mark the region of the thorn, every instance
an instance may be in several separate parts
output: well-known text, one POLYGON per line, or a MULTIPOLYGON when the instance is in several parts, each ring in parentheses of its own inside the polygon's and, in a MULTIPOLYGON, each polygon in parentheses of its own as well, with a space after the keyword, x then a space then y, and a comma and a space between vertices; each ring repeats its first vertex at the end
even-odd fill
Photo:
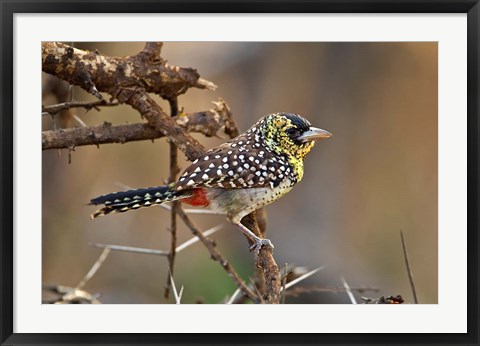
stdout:
POLYGON ((285 285, 285 290, 293 286, 303 280, 318 272, 319 271, 324 269, 325 267, 326 266, 321 266, 301 276, 285 285))
POLYGON ((344 278, 345 277, 341 277, 342 282, 348 296, 349 297, 352 304, 357 304, 357 302, 354 296, 350 287, 344 278))

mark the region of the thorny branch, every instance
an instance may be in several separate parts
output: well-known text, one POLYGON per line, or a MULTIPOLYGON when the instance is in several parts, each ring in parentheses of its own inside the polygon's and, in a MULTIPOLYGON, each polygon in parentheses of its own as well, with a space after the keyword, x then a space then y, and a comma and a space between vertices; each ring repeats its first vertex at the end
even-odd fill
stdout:
MULTIPOLYGON (((147 124, 143 123, 115 125, 105 122, 104 124, 92 127, 80 127, 42 131, 42 150, 69 148, 74 148, 79 146, 108 144, 113 143, 125 143, 133 141, 152 140, 165 137, 164 133, 147 124)), ((208 137, 216 136, 221 130, 228 134, 232 133, 232 122, 231 113, 224 100, 215 101, 215 107, 207 111, 179 115, 173 118, 177 125, 182 127, 186 132, 196 132, 201 133, 208 137)))
MULTIPOLYGON (((263 247, 259 253, 255 258, 255 266, 261 270, 262 272, 265 283, 265 291, 263 299, 266 303, 275 304, 279 304, 280 300, 281 282, 281 277, 279 268, 273 256, 272 248, 267 247, 263 247)), ((263 237, 266 230, 265 229, 261 230, 259 225, 266 225, 266 222, 264 218, 264 211, 260 209, 244 217, 242 223, 254 233, 259 236, 263 237)))
POLYGON ((53 105, 46 106, 42 106, 42 114, 54 115, 62 111, 67 110, 73 108, 84 108, 87 110, 96 109, 98 110, 100 106, 108 107, 117 106, 119 102, 111 102, 104 100, 97 101, 90 102, 74 101, 69 101, 53 105))
POLYGON ((149 92, 157 94, 163 98, 168 99, 184 93, 191 87, 214 90, 216 86, 212 83, 200 78, 199 74, 193 69, 174 66, 167 64, 160 56, 162 43, 147 43, 142 51, 136 55, 128 57, 105 57, 97 51, 91 52, 80 50, 58 42, 42 42, 42 68, 44 72, 52 74, 74 85, 80 86, 98 98, 103 99, 100 92, 106 92, 115 98, 121 103, 126 103, 138 111, 152 127, 166 136, 186 155, 189 160, 193 160, 201 155, 204 151, 203 146, 189 135, 172 119, 161 108, 148 94, 149 92))
MULTIPOLYGON (((135 247, 100 243, 92 242, 88 245, 95 247, 105 249, 103 248, 108 248, 113 251, 119 251, 136 253, 161 256, 167 257, 169 253, 169 251, 154 249, 135 247)), ((195 243, 200 240, 198 237, 194 237, 177 246, 175 250, 177 254, 195 243)), ((221 224, 204 231, 203 234, 206 237, 212 235, 225 226, 221 224)))
POLYGON ((139 112, 147 121, 150 125, 168 137, 170 141, 176 145, 187 157, 191 162, 205 153, 205 148, 196 140, 185 132, 181 126, 177 125, 175 121, 166 114, 165 114, 161 108, 144 90, 135 88, 126 88, 118 87, 114 93, 114 96, 122 103, 127 103, 139 112))
MULTIPOLYGON (((167 64, 160 56, 162 43, 147 43, 142 51, 136 55, 128 57, 105 57, 97 51, 91 52, 80 50, 61 43, 45 41, 42 45, 42 67, 44 72, 52 74, 74 85, 80 86, 101 100, 103 99, 101 92, 106 92, 120 103, 126 103, 139 112, 156 134, 165 136, 192 161, 205 153, 205 148, 187 133, 186 129, 164 112, 160 106, 147 93, 154 93, 169 101, 193 87, 212 90, 216 88, 214 84, 201 78, 194 69, 178 67, 167 64)), ((265 290, 263 300, 268 303, 279 303, 281 285, 279 269, 273 257, 271 249, 263 247, 255 258, 255 265, 261 269, 265 278, 265 290)), ((193 233, 198 236, 207 248, 214 259, 218 261, 247 296, 255 302, 261 300, 241 279, 230 265, 216 249, 213 242, 202 235, 180 207, 177 212, 193 233)), ((92 140, 89 144, 85 138, 97 137, 90 128, 62 130, 76 138, 81 137, 83 141, 74 140, 74 144, 63 146, 71 149, 78 145, 98 144, 116 142, 123 142, 114 140, 122 137, 117 135, 131 129, 114 127, 115 135, 101 143, 92 140), (69 131, 81 131, 77 133, 69 131)), ((264 219, 253 213, 244 218, 244 224, 258 234, 264 234, 257 224, 264 225, 264 219)), ((225 122, 225 131, 231 138, 239 134, 231 117, 225 122)), ((45 137, 50 134, 50 144, 60 134, 56 133, 44 133, 45 137)), ((94 129, 102 133, 109 132, 108 125, 94 129)), ((140 140, 138 133, 136 137, 131 136, 122 141, 140 140)), ((136 130, 148 132, 143 124, 136 130)), ((42 147, 46 149, 46 144, 42 147)))
MULTIPOLYGON (((172 203, 172 207, 170 213, 170 230, 171 236, 170 251, 168 257, 169 273, 169 277, 167 279, 164 295, 165 299, 169 297, 170 287, 173 281, 172 278, 174 274, 174 264, 175 260, 177 237, 177 210, 179 206, 178 200, 172 203)), ((179 172, 178 161, 178 155, 177 146, 173 143, 169 142, 170 156, 170 168, 169 172, 168 183, 171 183, 176 181, 179 172)), ((171 112, 171 116, 173 117, 177 116, 179 111, 178 106, 178 101, 177 97, 172 97, 169 101, 171 112)))
POLYGON ((148 42, 142 51, 136 55, 127 57, 107 57, 96 51, 92 52, 81 50, 59 42, 42 42, 42 67, 44 72, 57 76, 73 85, 78 85, 100 99, 104 98, 97 92, 106 92, 110 94, 112 89, 122 87, 142 89, 146 92, 160 95, 165 100, 182 94, 192 87, 212 90, 216 89, 216 85, 201 78, 195 69, 179 67, 168 64, 160 55, 163 43, 157 42, 148 42))

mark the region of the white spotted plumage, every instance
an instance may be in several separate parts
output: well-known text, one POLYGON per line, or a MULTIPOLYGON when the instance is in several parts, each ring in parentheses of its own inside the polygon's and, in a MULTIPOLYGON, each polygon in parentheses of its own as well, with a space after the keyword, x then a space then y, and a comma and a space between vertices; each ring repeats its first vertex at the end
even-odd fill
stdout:
MULTIPOLYGON (((274 201, 287 193, 303 177, 303 159, 313 146, 313 141, 305 141, 300 137, 291 134, 296 132, 303 133, 311 132, 309 122, 297 115, 288 113, 274 113, 263 117, 246 132, 230 141, 210 150, 187 167, 177 182, 171 185, 109 194, 92 199, 91 204, 102 204, 106 206, 92 214, 93 218, 106 214, 131 210, 180 199, 188 203, 199 193, 206 196, 207 203, 214 209, 226 212, 229 220, 238 226, 244 233, 255 241, 255 250, 258 251, 261 246, 270 242, 259 238, 239 224, 242 218, 251 212, 274 201)), ((193 204, 192 205, 205 206, 205 204, 193 204)))

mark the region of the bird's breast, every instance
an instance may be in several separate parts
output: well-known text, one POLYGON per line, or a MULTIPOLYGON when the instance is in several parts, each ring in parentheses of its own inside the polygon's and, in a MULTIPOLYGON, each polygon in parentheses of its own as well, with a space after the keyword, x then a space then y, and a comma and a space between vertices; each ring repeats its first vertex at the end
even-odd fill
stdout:
POLYGON ((294 184, 291 180, 286 179, 275 187, 264 187, 233 189, 229 189, 211 188, 207 190, 207 196, 212 209, 218 210, 232 216, 235 215, 240 219, 251 212, 271 203, 288 193, 292 188, 294 184))

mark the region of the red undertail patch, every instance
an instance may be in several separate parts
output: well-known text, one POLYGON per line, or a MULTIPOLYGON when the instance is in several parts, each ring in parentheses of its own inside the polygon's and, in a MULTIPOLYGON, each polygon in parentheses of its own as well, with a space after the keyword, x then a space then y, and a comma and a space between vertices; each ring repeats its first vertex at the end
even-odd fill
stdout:
POLYGON ((207 197, 205 189, 198 188, 193 190, 193 194, 192 196, 187 198, 181 199, 181 202, 184 203, 194 206, 205 207, 209 206, 209 201, 207 197))

